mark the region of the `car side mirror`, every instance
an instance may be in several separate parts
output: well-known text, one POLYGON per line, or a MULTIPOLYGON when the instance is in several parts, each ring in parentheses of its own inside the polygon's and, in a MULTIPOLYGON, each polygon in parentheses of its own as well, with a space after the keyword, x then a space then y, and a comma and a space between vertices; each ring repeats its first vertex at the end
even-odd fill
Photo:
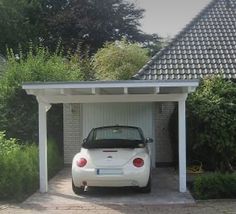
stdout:
POLYGON ((151 138, 146 138, 146 143, 153 143, 153 139, 151 138))
POLYGON ((87 138, 84 138, 83 141, 84 144, 87 140, 87 138))

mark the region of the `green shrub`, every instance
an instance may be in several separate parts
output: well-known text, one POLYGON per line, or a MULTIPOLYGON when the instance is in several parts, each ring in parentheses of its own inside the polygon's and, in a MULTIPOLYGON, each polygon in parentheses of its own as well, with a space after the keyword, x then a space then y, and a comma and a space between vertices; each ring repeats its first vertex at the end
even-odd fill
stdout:
POLYGON ((35 190, 38 186, 38 150, 35 144, 24 146, 19 144, 16 139, 11 139, 7 140, 4 133, 0 132, 0 169, 1 167, 0 176, 0 198, 20 198, 24 194, 28 194, 35 190))
MULTIPOLYGON (((32 96, 28 96, 22 88, 22 82, 45 81, 58 81, 81 80, 83 79, 81 72, 80 65, 76 62, 76 58, 72 57, 69 59, 64 58, 59 52, 51 53, 44 47, 35 47, 37 48, 30 47, 28 52, 25 56, 19 54, 19 58, 16 58, 14 53, 10 51, 9 52, 5 69, 0 79, 0 130, 5 130, 7 137, 13 137, 22 140, 22 142, 30 141, 31 142, 37 142, 38 138, 38 107, 36 99, 32 96)), ((57 129, 56 125, 58 120, 58 115, 62 115, 62 107, 57 111, 55 111, 54 105, 48 113, 54 112, 50 118, 48 126, 57 129)), ((53 133, 60 132, 57 130, 53 133)))
POLYGON ((48 152, 48 174, 49 178, 53 176, 61 169, 62 169, 63 165, 63 159, 61 155, 60 154, 58 146, 54 140, 53 139, 49 139, 48 142, 48 148, 47 146, 48 152))
POLYGON ((236 158, 236 106, 236 84, 228 80, 227 81, 219 77, 214 77, 212 78, 204 79, 195 93, 189 96, 187 103, 188 138, 188 145, 190 148, 192 153, 192 157, 203 162, 204 166, 207 166, 213 170, 228 171, 233 171, 233 163, 236 158))
MULTIPOLYGON (((202 80, 196 92, 189 95, 186 103, 187 107, 187 160, 190 165, 195 160, 202 161, 204 169, 215 171, 216 170, 224 172, 228 171, 233 173, 236 162, 236 106, 236 84, 228 80, 227 81, 219 77, 213 77, 202 80)), ((169 131, 171 134, 171 140, 173 147, 173 154, 177 157, 178 153, 178 112, 176 108, 171 117, 169 123, 169 131)), ((177 162, 178 158, 174 158, 177 162)))
POLYGON ((108 43, 95 54, 93 63, 95 72, 95 78, 102 80, 112 80, 129 79, 147 62, 148 58, 148 51, 140 47, 137 43, 131 44, 126 41, 127 40, 123 40, 119 42, 108 43))
POLYGON ((209 174, 203 175, 196 177, 195 181, 194 182, 194 196, 198 199, 212 199, 231 198, 235 198, 236 196, 236 174, 229 174, 215 173, 211 173, 209 174))
MULTIPOLYGON (((0 132, 0 195, 0 199, 21 199, 37 190, 39 183, 39 171, 38 148, 36 144, 20 145, 16 139, 6 139, 4 132, 0 132)), ((48 173, 50 177, 51 177, 62 168, 63 161, 59 153, 57 145, 53 140, 49 140, 48 145, 48 173)))

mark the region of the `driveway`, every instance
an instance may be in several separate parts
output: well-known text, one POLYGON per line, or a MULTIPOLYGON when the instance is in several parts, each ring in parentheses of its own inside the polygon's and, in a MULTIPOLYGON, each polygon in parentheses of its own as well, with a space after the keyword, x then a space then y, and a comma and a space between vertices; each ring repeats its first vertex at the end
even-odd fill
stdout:
POLYGON ((40 206, 64 205, 77 206, 89 204, 95 204, 130 205, 150 205, 183 204, 193 204, 194 200, 189 192, 183 193, 178 193, 178 175, 174 169, 170 168, 158 168, 153 171, 153 175, 152 192, 149 194, 143 194, 135 192, 132 188, 88 188, 87 192, 81 196, 78 196, 73 193, 71 186, 71 175, 70 168, 65 168, 57 174, 54 178, 50 180, 49 185, 49 190, 47 194, 42 194, 38 192, 33 195, 27 199, 24 203, 26 205, 30 205, 34 204, 40 206))
POLYGON ((154 171, 153 190, 151 194, 138 194, 127 188, 116 189, 112 188, 106 189, 108 188, 90 188, 86 194, 82 196, 76 196, 71 189, 71 185, 70 168, 65 168, 49 182, 49 192, 46 194, 41 194, 37 192, 30 197, 24 202, 20 204, 12 204, 0 203, 0 214, 29 214, 55 213, 58 214, 95 214, 119 214, 123 213, 128 214, 203 214, 236 214, 236 200, 197 202, 195 203, 191 196, 188 192, 183 194, 178 192, 178 174, 172 169, 157 169, 154 171))
POLYGON ((6 205, 0 206, 0 214, 40 214, 44 213, 51 214, 109 214, 236 214, 236 200, 227 200, 225 201, 216 201, 198 202, 194 204, 162 205, 113 205, 106 204, 95 205, 97 204, 78 205, 70 206, 62 204, 59 206, 52 205, 51 207, 46 207, 30 204, 6 205))

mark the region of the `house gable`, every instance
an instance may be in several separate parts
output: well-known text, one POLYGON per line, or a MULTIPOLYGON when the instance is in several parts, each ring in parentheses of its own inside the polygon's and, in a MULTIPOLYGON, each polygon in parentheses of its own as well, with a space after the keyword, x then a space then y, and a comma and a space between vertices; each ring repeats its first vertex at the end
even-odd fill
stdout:
POLYGON ((190 22, 175 38, 169 45, 158 53, 133 77, 137 79, 152 80, 184 79, 196 79, 211 75, 221 75, 225 78, 236 79, 236 0, 213 0, 208 6, 201 11, 199 15, 190 22))

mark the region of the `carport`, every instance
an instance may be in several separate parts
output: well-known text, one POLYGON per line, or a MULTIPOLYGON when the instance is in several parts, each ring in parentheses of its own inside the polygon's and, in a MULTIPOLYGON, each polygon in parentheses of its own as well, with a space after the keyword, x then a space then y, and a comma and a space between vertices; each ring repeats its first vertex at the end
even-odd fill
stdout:
POLYGON ((23 89, 27 90, 27 94, 36 96, 38 102, 39 110, 39 164, 40 186, 40 192, 44 193, 48 191, 47 159, 47 112, 50 108, 52 104, 67 103, 135 103, 144 102, 148 103, 157 102, 178 102, 178 123, 179 127, 178 131, 179 141, 178 147, 179 155, 179 192, 186 192, 186 126, 185 103, 188 93, 194 92, 198 85, 198 81, 192 80, 170 80, 166 81, 150 80, 129 80, 127 81, 109 81, 75 82, 41 82, 27 83, 23 84, 23 89))

